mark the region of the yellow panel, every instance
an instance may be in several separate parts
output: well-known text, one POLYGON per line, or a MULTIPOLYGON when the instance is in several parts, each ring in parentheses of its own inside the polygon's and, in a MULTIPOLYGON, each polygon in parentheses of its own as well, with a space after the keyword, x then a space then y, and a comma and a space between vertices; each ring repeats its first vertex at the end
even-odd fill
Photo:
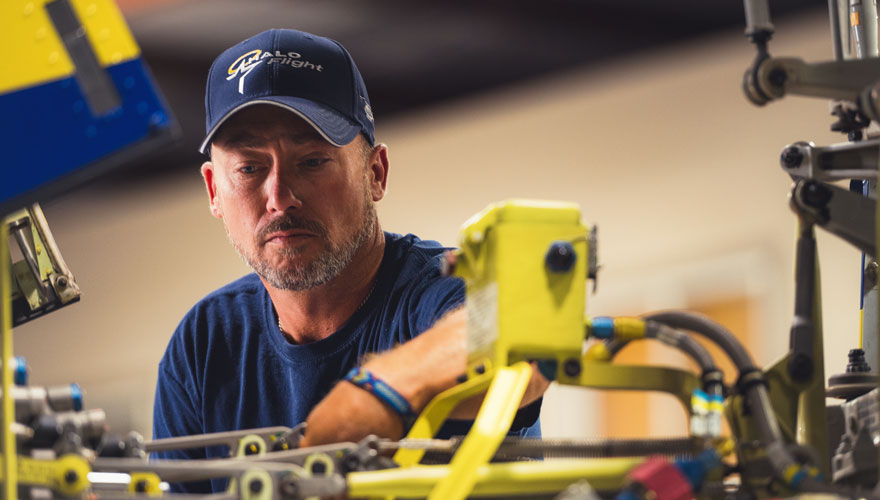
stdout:
POLYGON ((12 90, 37 85, 44 82, 73 75, 73 65, 44 8, 45 0, 7 0, 0 3, 0 17, 5 25, 0 31, 0 47, 4 47, 2 58, 7 67, 0 74, 0 93, 5 93, 12 90))
MULTIPOLYGON (((48 0, 3 0, 0 4, 0 17, 3 21, 0 31, 0 47, 3 47, 2 58, 4 66, 0 72, 0 94, 71 76, 74 71, 73 64, 44 7, 48 0)), ((72 5, 83 26, 102 66, 114 65, 140 56, 139 49, 119 9, 112 0, 71 0, 72 5)))
POLYGON ((113 0, 71 0, 74 6, 102 66, 114 65, 140 56, 140 51, 119 8, 113 0))

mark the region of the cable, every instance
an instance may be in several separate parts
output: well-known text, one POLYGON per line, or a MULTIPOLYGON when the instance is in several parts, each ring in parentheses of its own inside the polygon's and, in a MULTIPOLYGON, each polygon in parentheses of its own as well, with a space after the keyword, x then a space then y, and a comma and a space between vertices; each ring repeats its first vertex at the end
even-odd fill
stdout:
POLYGON ((646 338, 654 338, 661 341, 665 344, 678 349, 684 352, 692 358, 698 365, 702 372, 712 371, 717 370, 715 363, 708 351, 691 337, 684 333, 659 322, 651 321, 646 321, 646 338))
POLYGON ((723 326, 700 314, 682 311, 664 311, 645 316, 646 320, 659 322, 676 329, 692 331, 705 337, 719 346, 730 358, 740 373, 752 371, 757 369, 752 360, 750 355, 735 336, 723 326))

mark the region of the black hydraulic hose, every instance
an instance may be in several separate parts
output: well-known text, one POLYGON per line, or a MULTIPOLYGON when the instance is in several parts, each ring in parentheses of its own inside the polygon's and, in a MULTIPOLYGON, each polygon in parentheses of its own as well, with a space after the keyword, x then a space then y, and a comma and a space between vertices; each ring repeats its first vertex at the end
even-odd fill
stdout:
POLYGON ((703 315, 691 312, 679 311, 664 311, 645 316, 645 320, 660 322, 674 328, 686 330, 702 335, 720 347, 731 358, 739 373, 739 379, 738 384, 742 384, 740 388, 754 412, 755 420, 762 438, 762 444, 768 446, 774 443, 782 443, 782 438, 776 421, 773 416, 766 388, 763 384, 763 375, 755 365, 746 349, 732 333, 720 324, 703 315))
MULTIPOLYGON (((662 324, 654 322, 648 324, 645 337, 655 339, 682 351, 692 359, 700 368, 704 372, 716 369, 714 362, 706 349, 701 345, 685 334, 681 333, 662 324), (658 334, 659 330, 663 330, 663 334, 658 334)), ((605 347, 609 355, 609 359, 614 359, 619 352, 630 343, 630 341, 617 338, 613 338, 605 341, 605 347)))
POLYGON ((613 359, 628 343, 628 341, 617 338, 612 338, 604 341, 605 347, 609 355, 609 359, 613 359))
POLYGON ((717 367, 709 351, 693 338, 685 333, 661 323, 653 321, 646 321, 646 337, 659 339, 664 343, 681 350, 690 356, 700 368, 703 388, 710 395, 722 397, 724 393, 723 374, 717 367))
MULTIPOLYGON (((652 321, 646 321, 645 337, 661 341, 665 344, 680 350, 693 359, 700 369, 703 380, 704 389, 712 395, 723 395, 723 375, 706 349, 689 335, 658 322, 652 321)), ((609 355, 609 359, 613 359, 630 341, 618 338, 612 338, 605 341, 605 347, 609 355)))
POLYGON ((705 337, 719 346, 730 357, 740 374, 757 370, 750 355, 735 336, 723 326, 700 314, 682 311, 664 311, 644 316, 645 320, 655 321, 676 329, 692 331, 705 337))
POLYGON ((646 337, 660 340, 665 344, 680 349, 692 358, 698 365, 702 372, 712 371, 717 369, 713 359, 709 353, 704 347, 691 337, 686 334, 659 322, 646 321, 646 337))

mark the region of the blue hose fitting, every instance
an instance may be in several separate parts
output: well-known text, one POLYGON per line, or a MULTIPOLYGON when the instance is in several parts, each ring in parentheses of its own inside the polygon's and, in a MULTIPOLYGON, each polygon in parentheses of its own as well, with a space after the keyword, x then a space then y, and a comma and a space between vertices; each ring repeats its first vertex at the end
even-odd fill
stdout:
POLYGON ((613 337, 614 333, 614 319, 610 317, 597 317, 592 319, 591 324, 591 336, 601 339, 609 339, 613 337))

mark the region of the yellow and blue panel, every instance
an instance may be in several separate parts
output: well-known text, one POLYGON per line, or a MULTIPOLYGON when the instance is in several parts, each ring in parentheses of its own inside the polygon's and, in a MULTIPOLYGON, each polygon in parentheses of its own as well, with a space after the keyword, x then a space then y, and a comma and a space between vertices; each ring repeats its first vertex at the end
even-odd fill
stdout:
POLYGON ((0 215, 85 180, 124 161, 171 139, 176 125, 141 56, 141 52, 116 4, 111 0, 3 0, 0 4, 0 135, 3 153, 0 188, 0 215))

